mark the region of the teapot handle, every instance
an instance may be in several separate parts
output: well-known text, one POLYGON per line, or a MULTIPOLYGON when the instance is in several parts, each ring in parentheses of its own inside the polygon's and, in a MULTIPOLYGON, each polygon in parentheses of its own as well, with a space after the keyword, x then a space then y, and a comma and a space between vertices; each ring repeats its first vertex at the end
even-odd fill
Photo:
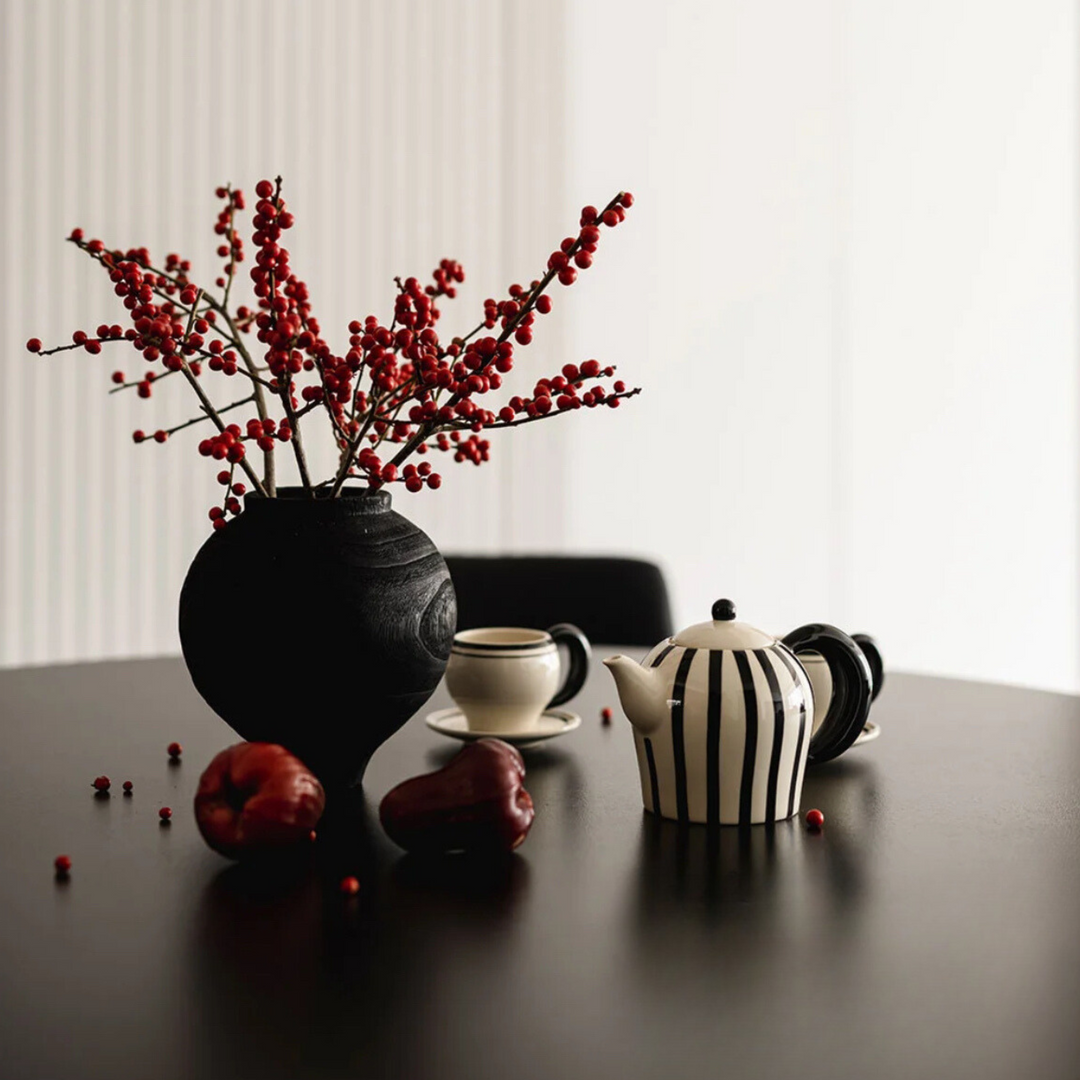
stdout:
POLYGON ((884 666, 882 657, 876 642, 871 636, 864 633, 856 633, 851 635, 852 639, 860 648, 870 665, 873 681, 872 701, 876 701, 884 683, 884 666))
POLYGON ((868 715, 874 689, 874 678, 867 658, 854 640, 836 627, 818 622, 798 628, 783 638, 783 643, 797 656, 806 653, 817 653, 826 661, 831 675, 833 690, 831 701, 823 704, 827 712, 810 741, 807 764, 818 764, 836 757, 849 748, 862 731, 868 715))

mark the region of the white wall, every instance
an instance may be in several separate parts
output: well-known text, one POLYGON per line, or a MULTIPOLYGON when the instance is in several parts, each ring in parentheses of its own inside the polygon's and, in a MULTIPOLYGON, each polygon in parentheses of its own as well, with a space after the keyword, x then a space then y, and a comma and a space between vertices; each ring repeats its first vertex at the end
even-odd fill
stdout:
POLYGON ((578 0, 538 5, 519 0, 270 1, 8 0, 4 3, 0 282, 6 316, 0 363, 0 664, 175 651, 175 600, 185 568, 205 534, 214 474, 188 445, 132 447, 129 431, 190 415, 179 395, 162 393, 150 403, 105 397, 108 358, 31 359, 21 348, 29 335, 54 340, 114 309, 107 283, 61 239, 75 223, 118 243, 185 248, 200 266, 213 265, 213 186, 284 172, 299 221, 291 245, 328 327, 389 306, 392 273, 424 271, 446 253, 461 258, 470 277, 448 325, 512 280, 531 277, 583 205, 628 187, 639 201, 542 326, 523 383, 573 357, 609 360, 647 392, 617 411, 585 412, 503 436, 491 466, 450 470, 443 488, 405 506, 445 550, 582 549, 646 554, 666 567, 680 625, 703 618, 716 595, 734 596, 745 618, 779 631, 816 618, 877 633, 892 666, 1080 690, 1080 517, 1077 271, 1078 12, 1065 0, 908 3, 578 0), (266 81, 258 57, 270 57, 288 77, 266 81))
POLYGON ((628 225, 634 281, 599 265, 589 286, 597 304, 575 324, 573 345, 623 360, 648 391, 612 423, 576 424, 571 457, 588 466, 570 480, 568 545, 596 549, 635 547, 662 561, 673 584, 679 623, 705 619, 712 598, 730 594, 748 619, 778 632, 816 618, 877 634, 891 666, 1080 690, 1080 516, 1077 279, 1077 11, 1067 0, 1009 3, 691 2, 632 6, 606 1, 571 6, 576 118, 571 189, 633 189, 640 197, 628 225))
POLYGON ((638 200, 615 240, 631 249, 612 268, 600 254, 586 284, 595 305, 574 323, 574 344, 607 360, 616 360, 646 391, 610 420, 574 424, 572 457, 584 465, 570 499, 570 543, 600 550, 624 543, 661 559, 673 588, 677 623, 702 621, 718 596, 732 596, 744 618, 780 631, 815 618, 846 621, 834 509, 843 480, 835 465, 847 442, 837 405, 844 373, 836 299, 840 274, 844 120, 841 40, 835 5, 765 5, 726 2, 636 7, 637 17, 608 35, 618 4, 574 5, 571 40, 579 43, 577 112, 597 122, 577 127, 571 161, 582 191, 631 189, 638 200))
POLYGON ((850 397, 855 460, 850 475, 853 613, 858 622, 876 628, 903 666, 1077 690, 1080 686, 1080 547, 1078 261, 1080 91, 1077 6, 1064 0, 973 5, 924 1, 902 5, 851 5, 852 153, 847 338, 854 373, 850 397))

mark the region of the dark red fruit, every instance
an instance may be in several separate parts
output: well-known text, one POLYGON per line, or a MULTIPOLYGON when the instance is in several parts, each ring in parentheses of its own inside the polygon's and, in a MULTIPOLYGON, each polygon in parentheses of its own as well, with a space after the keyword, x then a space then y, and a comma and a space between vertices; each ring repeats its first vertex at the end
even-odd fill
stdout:
POLYGON ((446 766, 435 772, 409 779, 391 790, 380 804, 380 820, 389 837, 406 850, 427 852, 468 851, 512 851, 524 841, 535 815, 532 799, 522 785, 525 773, 523 758, 515 748, 497 739, 485 738, 466 746, 446 766))
POLYGON ((300 760, 279 745, 267 743, 239 743, 219 753, 202 775, 195 799, 195 816, 202 836, 211 847, 230 859, 276 851, 307 841, 325 809, 325 796, 321 784, 300 760))

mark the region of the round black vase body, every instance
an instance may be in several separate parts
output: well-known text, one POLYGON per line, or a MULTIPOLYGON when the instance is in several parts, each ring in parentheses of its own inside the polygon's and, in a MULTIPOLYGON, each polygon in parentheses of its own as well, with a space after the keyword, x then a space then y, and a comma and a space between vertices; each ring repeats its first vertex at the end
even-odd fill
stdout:
POLYGON ((246 740, 279 743, 297 755, 332 789, 360 781, 372 753, 430 698, 446 668, 456 624, 456 598, 445 562, 427 534, 392 509, 388 492, 345 491, 336 499, 310 499, 300 489, 279 489, 278 499, 248 496, 244 512, 208 538, 191 564, 180 596, 179 627, 183 654, 195 686, 213 710, 246 740))

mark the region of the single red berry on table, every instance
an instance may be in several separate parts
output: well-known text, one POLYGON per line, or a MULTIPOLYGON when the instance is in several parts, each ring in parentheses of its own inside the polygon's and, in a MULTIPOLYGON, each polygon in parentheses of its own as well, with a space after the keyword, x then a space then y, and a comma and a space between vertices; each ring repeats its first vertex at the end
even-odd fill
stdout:
POLYGON ((180 743, 174 741, 169 744, 167 748, 167 752, 170 758, 175 759, 179 758, 183 749, 180 743))
POLYGON ((104 775, 100 775, 92 782, 92 786, 98 791, 108 791, 111 785, 109 778, 104 775))
POLYGON ((111 378, 112 382, 116 384, 121 384, 125 381, 123 371, 113 371, 111 378))
POLYGON ((159 809, 159 816, 162 824, 168 824, 170 821, 172 816, 172 812, 171 808, 166 806, 159 809))
POLYGON ((340 885, 340 889, 343 894, 349 896, 354 896, 359 892, 360 884, 357 878, 353 876, 349 876, 342 879, 340 885))
POLYGON ((601 711, 601 717, 602 721, 605 725, 610 724, 613 714, 610 707, 604 707, 601 711))
POLYGON ((821 829, 824 823, 824 814, 817 808, 807 811, 805 818, 807 826, 812 830, 817 830, 821 829))
POLYGON ((57 876, 62 877, 66 877, 71 869, 72 862, 69 856, 65 855, 58 855, 54 861, 54 865, 57 876))
POLYGON ((129 780, 124 781, 122 786, 123 788, 124 794, 130 796, 133 790, 133 783, 129 780))

